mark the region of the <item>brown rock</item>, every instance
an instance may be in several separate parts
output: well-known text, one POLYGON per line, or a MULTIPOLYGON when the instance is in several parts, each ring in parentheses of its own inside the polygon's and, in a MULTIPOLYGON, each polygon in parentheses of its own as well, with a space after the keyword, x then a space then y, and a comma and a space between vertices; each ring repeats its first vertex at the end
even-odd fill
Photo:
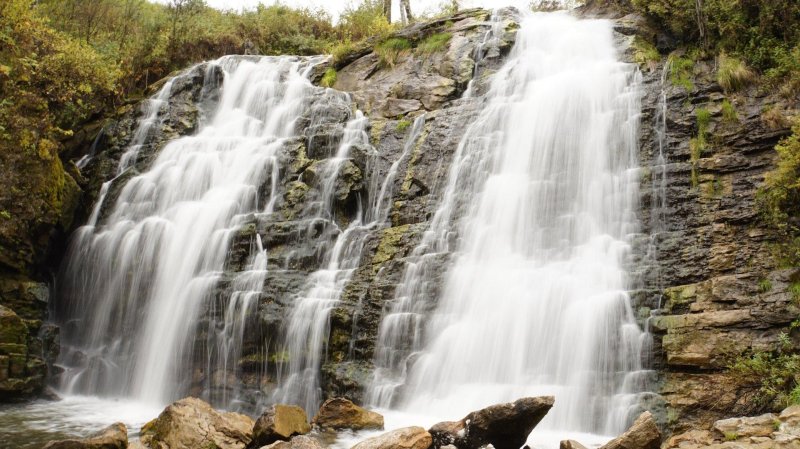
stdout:
POLYGON ((141 432, 141 440, 144 445, 152 449, 193 449, 209 447, 214 447, 218 449, 244 449, 251 440, 251 432, 253 428, 253 421, 250 417, 237 413, 217 411, 205 402, 199 399, 190 397, 178 401, 170 405, 154 420, 144 425, 141 432))
POLYGON ((578 442, 574 440, 564 440, 560 442, 560 449, 587 449, 585 446, 578 442))
POLYGON ((255 423, 252 434, 252 441, 249 447, 254 448, 271 444, 280 440, 287 441, 293 436, 308 433, 311 429, 305 412, 301 407, 281 404, 276 404, 271 407, 262 414, 255 423))
POLYGON ((336 430, 340 429, 363 430, 369 429, 382 430, 384 427, 384 420, 383 416, 377 413, 363 409, 347 399, 343 398, 333 398, 324 402, 316 416, 312 419, 312 424, 324 429, 332 429, 336 430))
POLYGON ((317 439, 303 435, 293 437, 290 441, 279 441, 263 447, 260 449, 324 449, 324 447, 317 439))
POLYGON ((630 428, 623 434, 604 445, 601 449, 659 449, 661 442, 661 434, 650 412, 644 412, 638 417, 630 428))
POLYGON ((84 439, 74 439, 55 441, 51 441, 44 446, 44 449, 124 449, 128 448, 127 427, 121 423, 116 423, 84 439))
POLYGON ((713 428, 718 432, 720 436, 727 438, 735 435, 737 438, 756 437, 769 437, 774 431, 776 422, 778 417, 773 414, 769 413, 754 417, 731 418, 722 420, 715 422, 713 428))
POLYGON ((428 449, 431 445, 433 441, 430 433, 420 427, 408 427, 399 429, 368 439, 357 444, 351 449, 428 449))
POLYGON ((533 428, 541 421, 553 405, 554 397, 539 397, 537 398, 524 398, 511 403, 494 405, 471 413, 461 420, 456 422, 445 422, 434 425, 430 430, 436 449, 452 444, 461 449, 476 449, 489 444, 493 445, 496 449, 518 449, 524 444, 533 428))

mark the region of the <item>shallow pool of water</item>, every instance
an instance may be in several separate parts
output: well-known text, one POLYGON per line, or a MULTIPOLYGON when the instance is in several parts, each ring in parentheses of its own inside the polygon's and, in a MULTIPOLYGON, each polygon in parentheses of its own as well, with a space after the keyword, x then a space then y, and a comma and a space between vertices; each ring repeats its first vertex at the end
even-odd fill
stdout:
POLYGON ((130 437, 135 438, 142 425, 157 416, 164 408, 124 400, 102 399, 94 397, 70 396, 57 401, 39 400, 23 404, 0 405, 0 449, 39 449, 49 440, 77 437, 81 438, 116 422, 123 422, 128 428, 130 437))

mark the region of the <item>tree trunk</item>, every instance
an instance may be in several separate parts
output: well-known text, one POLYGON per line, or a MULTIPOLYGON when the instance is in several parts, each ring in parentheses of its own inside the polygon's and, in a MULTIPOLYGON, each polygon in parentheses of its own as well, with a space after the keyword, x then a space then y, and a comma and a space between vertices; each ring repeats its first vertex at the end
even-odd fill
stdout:
POLYGON ((392 18, 391 17, 392 1, 390 0, 383 0, 383 13, 389 23, 391 23, 392 18))
POLYGON ((404 21, 404 23, 409 23, 413 21, 413 18, 410 6, 410 0, 400 0, 401 6, 401 11, 404 21))

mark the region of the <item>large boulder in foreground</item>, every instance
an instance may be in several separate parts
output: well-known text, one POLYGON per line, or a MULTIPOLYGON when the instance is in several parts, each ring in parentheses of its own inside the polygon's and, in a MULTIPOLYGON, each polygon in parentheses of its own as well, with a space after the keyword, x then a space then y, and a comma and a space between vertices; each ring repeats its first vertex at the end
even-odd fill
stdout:
POLYGON ((471 413, 461 420, 454 422, 444 422, 434 425, 429 431, 433 438, 433 444, 436 449, 449 445, 453 445, 460 449, 476 449, 489 444, 493 445, 495 449, 518 449, 524 445, 529 434, 544 417, 552 407, 554 403, 554 397, 534 397, 520 399, 512 403, 498 404, 471 413))
POLYGON ((238 413, 217 411, 207 403, 199 399, 190 397, 178 401, 170 405, 154 420, 146 424, 141 431, 141 442, 150 449, 197 449, 211 447, 217 449, 244 449, 251 440, 251 433, 254 423, 252 418, 238 413))
POLYGON ((322 429, 326 429, 339 430, 343 429, 358 430, 382 430, 384 427, 384 420, 383 416, 375 412, 369 411, 344 398, 334 398, 328 400, 323 403, 315 417, 313 418, 312 423, 322 429))
POLYGON ((419 427, 407 427, 388 432, 378 436, 363 441, 352 447, 352 449, 426 449, 430 448, 433 441, 430 433, 423 428, 419 427))
POLYGON ((564 440, 560 442, 560 446, 559 449, 587 449, 584 445, 574 440, 564 440))
POLYGON ((128 449, 127 427, 122 423, 116 423, 92 435, 85 439, 72 439, 47 442, 43 449, 128 449))
POLYGON ((645 412, 638 417, 630 428, 623 434, 604 445, 601 449, 659 449, 661 444, 661 433, 651 413, 645 412))
POLYGON ((308 433, 311 429, 305 412, 301 407, 281 404, 276 404, 265 411, 258 419, 253 427, 252 440, 249 446, 251 448, 257 448, 274 443, 277 441, 287 441, 293 436, 308 433))

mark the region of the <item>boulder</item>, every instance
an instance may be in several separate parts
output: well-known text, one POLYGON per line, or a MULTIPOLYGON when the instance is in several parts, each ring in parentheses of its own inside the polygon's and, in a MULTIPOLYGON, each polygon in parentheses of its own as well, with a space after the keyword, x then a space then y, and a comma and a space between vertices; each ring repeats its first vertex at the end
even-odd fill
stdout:
POLYGON ((355 445, 352 449, 428 449, 433 442, 431 434, 421 427, 407 427, 385 433, 376 437, 370 438, 355 445))
POLYGON ((578 442, 574 440, 564 440, 560 442, 560 449, 587 449, 585 446, 578 442))
POLYGON ((303 435, 293 437, 290 441, 279 441, 263 447, 260 449, 324 449, 324 446, 317 439, 303 435))
POLYGON ((470 413, 460 421, 439 423, 433 426, 429 431, 432 435, 434 448, 439 448, 452 444, 461 449, 477 449, 483 446, 490 444, 497 449, 518 449, 524 445, 528 436, 533 429, 544 417, 552 407, 554 402, 554 397, 522 398, 512 403, 498 404, 470 413))
POLYGON ((381 431, 384 427, 384 420, 383 416, 375 412, 369 411, 344 398, 334 398, 326 401, 321 406, 319 411, 312 421, 313 424, 323 429, 332 429, 337 430, 341 429, 362 430, 372 429, 381 431))
POLYGON ((108 427, 101 430, 85 439, 71 439, 55 441, 51 441, 44 446, 44 449, 124 449, 128 448, 127 427, 122 423, 115 423, 108 427))
POLYGON ((768 413, 761 416, 733 418, 716 421, 713 427, 721 436, 730 438, 735 435, 737 438, 752 437, 768 437, 774 433, 776 422, 780 422, 775 414, 768 413))
POLYGON ((252 441, 249 447, 256 448, 274 443, 277 441, 287 441, 293 436, 308 433, 311 429, 305 412, 301 407, 281 404, 276 404, 265 411, 257 420, 253 428, 252 437, 252 441))
POLYGON ((601 449, 659 449, 661 442, 661 434, 653 417, 650 412, 644 412, 638 417, 630 428, 623 434, 604 445, 601 449))
POLYGON ((251 432, 253 428, 253 419, 241 414, 230 412, 221 412, 214 409, 207 403, 199 399, 190 397, 178 401, 168 406, 155 420, 151 421, 143 426, 140 436, 142 444, 151 449, 193 449, 211 447, 218 449, 244 449, 251 440, 251 432))

